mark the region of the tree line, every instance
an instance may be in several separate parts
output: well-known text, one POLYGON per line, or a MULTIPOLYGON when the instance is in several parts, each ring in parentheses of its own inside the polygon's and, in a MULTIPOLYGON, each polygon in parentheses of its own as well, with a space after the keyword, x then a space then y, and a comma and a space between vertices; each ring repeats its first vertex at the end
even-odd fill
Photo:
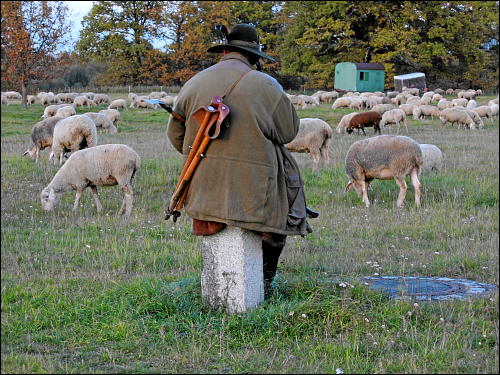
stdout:
POLYGON ((257 28, 266 53, 276 59, 275 63, 265 64, 264 70, 276 78, 286 89, 313 88, 332 89, 335 64, 343 61, 383 63, 385 68, 387 89, 392 88, 394 75, 424 71, 429 82, 441 87, 481 88, 486 90, 498 87, 498 44, 491 46, 498 38, 498 1, 226 1, 95 1, 92 8, 82 21, 82 29, 72 51, 56 54, 54 47, 68 41, 68 8, 61 1, 2 1, 2 42, 1 49, 2 87, 20 87, 52 78, 83 85, 182 85, 196 73, 215 63, 220 56, 206 52, 207 47, 223 41, 216 27, 222 24, 230 28, 237 23, 251 23, 257 28), (154 41, 162 41, 159 48, 154 41))

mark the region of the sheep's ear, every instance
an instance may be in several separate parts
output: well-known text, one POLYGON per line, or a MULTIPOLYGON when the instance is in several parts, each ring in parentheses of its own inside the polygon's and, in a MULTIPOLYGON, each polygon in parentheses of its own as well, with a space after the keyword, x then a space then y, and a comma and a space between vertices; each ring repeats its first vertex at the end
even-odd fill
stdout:
POLYGON ((345 192, 347 192, 351 189, 353 185, 352 181, 349 181, 345 189, 345 192))
POLYGON ((28 150, 24 152, 23 155, 24 156, 28 155, 29 154, 29 150, 28 150))
POLYGON ((55 192, 54 189, 51 188, 49 191, 49 197, 48 195, 49 200, 54 200, 55 196, 55 192))

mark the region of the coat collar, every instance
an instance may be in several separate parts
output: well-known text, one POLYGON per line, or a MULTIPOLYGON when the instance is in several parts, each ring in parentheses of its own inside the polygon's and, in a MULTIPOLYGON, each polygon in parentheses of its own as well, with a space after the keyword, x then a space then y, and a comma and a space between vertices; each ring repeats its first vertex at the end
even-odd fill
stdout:
POLYGON ((240 61, 246 65, 250 68, 252 67, 247 58, 237 52, 230 52, 221 58, 220 62, 228 60, 233 59, 240 61))

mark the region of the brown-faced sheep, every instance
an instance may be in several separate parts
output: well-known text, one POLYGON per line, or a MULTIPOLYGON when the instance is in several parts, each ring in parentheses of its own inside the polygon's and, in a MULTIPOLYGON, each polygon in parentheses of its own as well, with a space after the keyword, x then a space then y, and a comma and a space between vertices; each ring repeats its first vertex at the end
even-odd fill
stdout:
POLYGON ((304 118, 300 120, 299 130, 295 138, 291 142, 284 145, 290 152, 306 152, 310 153, 313 163, 313 169, 317 169, 321 157, 326 165, 329 162, 328 149, 333 132, 329 124, 318 118, 304 118))
POLYGON ((421 188, 421 184, 418 177, 422 163, 422 152, 419 144, 407 136, 381 135, 354 142, 350 147, 347 153, 345 161, 345 168, 349 181, 345 190, 347 192, 353 187, 368 208, 370 204, 368 197, 368 186, 373 179, 378 179, 383 180, 390 179, 394 179, 400 188, 397 204, 398 208, 402 207, 407 191, 406 176, 410 175, 415 191, 415 205, 420 206, 421 188))
POLYGON ((350 134, 352 133, 354 129, 357 129, 362 131, 365 136, 366 134, 364 128, 373 126, 375 134, 378 132, 380 135, 381 131, 379 124, 381 120, 381 116, 378 112, 368 111, 369 112, 364 112, 356 114, 352 117, 346 130, 347 133, 350 134))
POLYGON ((43 189, 40 195, 42 207, 45 211, 51 211, 55 206, 64 192, 76 190, 76 196, 72 211, 77 211, 80 198, 84 190, 90 186, 93 194, 98 212, 103 209, 98 197, 97 186, 108 186, 119 185, 122 189, 124 196, 119 214, 131 215, 133 199, 132 182, 135 174, 140 166, 140 157, 131 147, 121 144, 106 144, 75 152, 57 172, 50 183, 43 189))
POLYGON ((31 135, 32 143, 28 149, 23 155, 29 157, 37 163, 39 156, 39 152, 47 147, 51 148, 53 141, 53 134, 55 125, 64 118, 60 117, 50 117, 37 123, 32 127, 32 131, 31 135))

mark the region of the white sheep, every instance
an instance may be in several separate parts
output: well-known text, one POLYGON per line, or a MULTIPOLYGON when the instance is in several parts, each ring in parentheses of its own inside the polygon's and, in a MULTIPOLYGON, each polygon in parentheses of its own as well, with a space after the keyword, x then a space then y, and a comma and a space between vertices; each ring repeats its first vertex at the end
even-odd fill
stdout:
POLYGON ((62 107, 57 110, 55 116, 60 117, 66 118, 77 114, 75 108, 69 105, 67 105, 62 107))
POLYGON ((115 125, 113 123, 106 115, 100 113, 90 112, 86 112, 88 113, 84 113, 84 115, 89 117, 92 119, 98 130, 101 129, 104 131, 106 131, 110 134, 115 134, 117 133, 117 129, 115 125))
POLYGON ((421 120, 419 119, 423 118, 422 112, 419 105, 414 105, 413 108, 412 115, 414 120, 421 120))
POLYGON ((78 107, 82 107, 86 105, 87 107, 91 107, 88 104, 88 99, 86 96, 82 95, 75 97, 73 101, 73 105, 76 109, 78 107))
POLYGON ((4 105, 9 105, 9 101, 8 101, 7 97, 2 94, 1 97, 1 104, 4 105))
POLYGON ((383 113, 382 116, 379 126, 382 128, 389 124, 396 124, 398 128, 398 132, 399 134, 400 126, 401 121, 405 126, 408 134, 408 130, 406 118, 406 114, 402 109, 396 108, 398 109, 393 109, 383 113))
POLYGON ((446 99, 442 99, 438 102, 437 107, 440 111, 441 110, 448 108, 450 108, 454 107, 454 104, 446 99))
POLYGON ((37 123, 32 127, 32 131, 31 136, 32 143, 28 149, 24 152, 23 156, 27 156, 33 160, 33 161, 37 162, 39 157, 39 152, 47 147, 52 147, 53 139, 53 135, 54 129, 56 124, 64 118, 61 117, 50 117, 37 123))
POLYGON ((75 151, 87 147, 89 148, 97 145, 97 133, 96 126, 93 121, 89 117, 82 115, 73 115, 75 116, 68 117, 58 122, 55 126, 53 136, 52 152, 49 157, 49 161, 53 159, 56 164, 58 158, 61 166, 66 151, 75 151))
POLYGON ((126 145, 120 144, 106 144, 75 152, 57 172, 50 183, 40 193, 42 208, 46 211, 51 211, 56 205, 64 192, 76 190, 76 196, 72 211, 77 211, 80 198, 85 189, 90 185, 98 213, 103 209, 98 197, 97 186, 109 186, 120 185, 124 194, 123 202, 119 211, 120 215, 130 216, 132 209, 133 198, 132 183, 135 174, 140 166, 140 157, 133 149, 126 145))
POLYGON ((133 99, 130 105, 130 108, 139 108, 156 109, 157 107, 157 105, 156 104, 152 104, 141 99, 135 98, 133 99))
POLYGON ((58 110, 63 107, 67 106, 71 106, 71 104, 56 104, 54 105, 50 105, 46 107, 45 107, 43 115, 40 117, 43 119, 45 119, 49 117, 55 116, 58 110))
POLYGON ((341 132, 345 132, 350 122, 350 121, 354 115, 358 114, 358 112, 353 112, 343 116, 336 128, 336 132, 340 134, 341 132))
POLYGON ((477 107, 477 102, 473 99, 472 99, 467 103, 466 108, 471 110, 477 107))
POLYGON ((380 114, 381 116, 385 112, 395 108, 395 106, 391 104, 377 104, 370 110, 373 111, 374 111, 380 114))
POLYGON ((118 99, 114 100, 109 104, 108 109, 128 109, 127 106, 126 100, 124 99, 118 99))
POLYGON ((344 97, 337 98, 332 105, 332 107, 330 108, 335 109, 345 107, 349 107, 352 98, 350 97, 346 97, 342 96, 344 97))
POLYGON ((444 159, 442 151, 436 146, 432 144, 419 144, 422 152, 422 165, 420 170, 420 174, 426 174, 432 171, 438 171, 442 169, 443 163, 443 159, 444 159))
POLYGON ((491 106, 493 104, 497 104, 498 106, 499 102, 499 98, 498 97, 494 99, 488 101, 488 106, 491 106))
POLYGON ((421 184, 418 177, 422 163, 422 152, 418 143, 411 138, 405 136, 385 135, 381 135, 357 141, 350 146, 345 159, 345 168, 349 181, 345 190, 347 193, 353 186, 357 193, 362 199, 366 206, 369 207, 368 190, 370 182, 374 179, 386 180, 387 179, 394 179, 400 188, 397 204, 398 208, 402 207, 407 191, 406 176, 410 175, 415 191, 415 205, 420 206, 421 188, 421 184))
POLYGON ((468 102, 468 100, 464 98, 459 98, 461 99, 452 99, 451 102, 452 102, 454 106, 461 106, 466 107, 468 102))
POLYGON ((413 110, 415 106, 412 104, 400 104, 398 108, 404 111, 406 115, 413 115, 413 110))
POLYGON ((12 100, 20 100, 22 99, 22 95, 19 92, 15 91, 8 91, 3 93, 6 98, 12 100))
POLYGON ((326 165, 329 161, 329 156, 328 154, 330 141, 333 134, 332 130, 329 124, 318 118, 304 118, 300 119, 299 130, 295 138, 290 142, 284 145, 290 152, 306 152, 310 153, 313 163, 313 169, 317 169, 321 157, 326 165))
POLYGON ((109 96, 105 94, 95 94, 93 100, 98 104, 104 103, 108 104, 111 103, 111 100, 109 96))
MULTIPOLYGON (((455 109, 462 110, 466 112, 471 118, 474 122, 479 128, 483 128, 484 126, 484 124, 481 118, 478 114, 478 113, 472 110, 465 108, 457 106, 453 108, 455 109)), ((459 128, 461 127, 459 124, 459 128)))
POLYGON ((434 102, 438 102, 443 99, 443 96, 441 94, 437 93, 432 96, 432 100, 430 101, 434 102))
POLYGON ((36 103, 37 99, 36 96, 31 95, 27 95, 27 105, 31 105, 36 103))
POLYGON ((462 126, 471 129, 475 129, 475 124, 471 117, 466 111, 453 108, 449 108, 441 111, 440 115, 440 119, 443 125, 449 122, 452 124, 457 123, 459 128, 462 126))
POLYGON ((473 109, 471 109, 475 112, 482 118, 484 117, 489 119, 491 123, 492 121, 493 123, 493 117, 491 109, 489 106, 480 106, 473 109))
POLYGON ((421 105, 420 107, 421 115, 424 116, 431 116, 432 121, 434 118, 435 117, 439 117, 440 113, 439 109, 435 106, 429 105, 421 105))
POLYGON ((99 111, 99 113, 103 114, 109 118, 113 123, 116 126, 118 126, 117 123, 119 121, 120 117, 120 113, 118 110, 114 109, 107 109, 99 111))

